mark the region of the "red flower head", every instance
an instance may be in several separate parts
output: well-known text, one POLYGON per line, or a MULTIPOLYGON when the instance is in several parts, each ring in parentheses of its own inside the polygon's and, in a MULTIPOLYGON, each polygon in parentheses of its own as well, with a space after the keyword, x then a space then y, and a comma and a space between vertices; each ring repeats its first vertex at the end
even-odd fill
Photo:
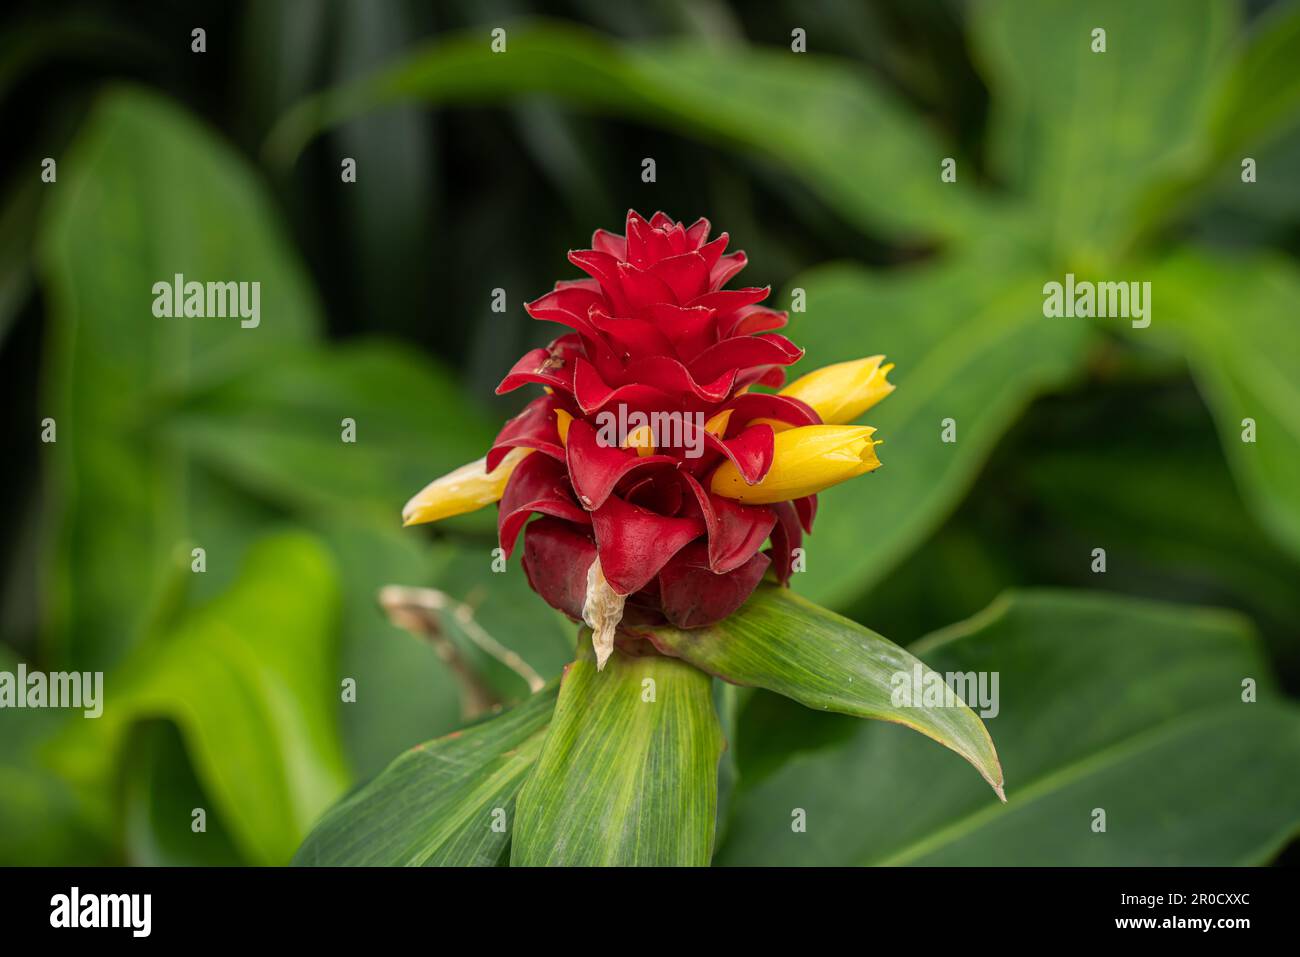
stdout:
POLYGON ((484 460, 437 481, 407 505, 407 523, 437 519, 499 498, 498 538, 508 556, 523 532, 523 566, 533 589, 552 606, 593 626, 601 662, 608 655, 620 617, 696 628, 722 619, 742 605, 769 567, 782 583, 788 582, 803 533, 812 531, 817 489, 878 466, 868 428, 824 424, 822 415, 832 406, 832 423, 852 419, 892 389, 879 356, 813 373, 782 393, 751 392, 751 386, 780 387, 803 351, 775 330, 785 326, 788 314, 764 307, 769 288, 722 288, 747 264, 744 252, 726 253, 727 233, 711 241, 707 219, 686 227, 660 212, 648 221, 629 210, 623 237, 598 229, 589 248, 567 256, 588 278, 559 281, 554 290, 525 306, 531 316, 571 330, 519 359, 498 387, 498 394, 536 383, 546 390, 503 427, 484 460))

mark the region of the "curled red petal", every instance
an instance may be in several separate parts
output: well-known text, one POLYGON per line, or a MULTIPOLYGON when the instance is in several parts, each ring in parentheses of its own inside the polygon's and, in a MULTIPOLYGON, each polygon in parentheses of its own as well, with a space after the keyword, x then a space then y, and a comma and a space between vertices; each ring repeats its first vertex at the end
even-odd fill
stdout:
POLYGON ((818 505, 818 499, 816 495, 810 495, 793 500, 801 527, 807 533, 811 535, 818 505))
POLYGON ((598 281, 589 277, 583 278, 557 280, 554 285, 554 290, 575 289, 581 289, 596 293, 600 295, 602 291, 598 281))
POLYGON ((639 267, 646 267, 659 260, 689 251, 693 248, 689 246, 685 228, 662 211, 655 212, 648 222, 636 217, 629 211, 629 236, 635 229, 640 244, 636 250, 634 259, 631 250, 627 259, 639 267))
POLYGON ((777 521, 776 513, 769 507, 745 505, 710 493, 692 476, 683 472, 683 477, 693 492, 705 522, 708 542, 708 562, 710 570, 716 574, 726 573, 745 563, 763 547, 777 521))
POLYGON ((556 353, 553 349, 539 348, 529 351, 517 361, 495 390, 497 394, 504 394, 531 383, 546 385, 568 392, 572 392, 572 383, 574 371, 572 359, 556 353))
POLYGON ((650 271, 641 269, 629 263, 620 262, 616 266, 623 296, 629 311, 617 311, 621 315, 634 315, 656 303, 676 302, 673 292, 666 282, 650 271))
POLYGON ((576 250, 569 252, 568 259, 598 282, 603 293, 611 305, 614 313, 621 315, 628 315, 628 303, 623 293, 623 285, 619 270, 621 263, 611 255, 593 250, 576 250))
MULTIPOLYGON (((724 232, 714 240, 699 246, 698 250, 705 263, 710 277, 713 269, 718 263, 729 241, 729 235, 724 232)), ((706 277, 705 286, 708 287, 708 277, 706 277)))
POLYGON ((723 401, 730 393, 736 377, 736 368, 721 369, 714 375, 706 378, 693 375, 686 365, 676 358, 665 356, 648 356, 632 360, 627 366, 624 381, 648 384, 670 395, 695 398, 707 403, 717 403, 723 401))
POLYGON ((685 233, 690 248, 700 248, 707 242, 711 227, 711 223, 707 218, 701 217, 690 226, 686 228, 685 233))
POLYGON ((745 370, 737 375, 736 382, 736 389, 755 384, 778 389, 784 385, 786 380, 784 369, 779 366, 761 366, 745 370))
POLYGON ((684 225, 680 223, 675 223, 666 231, 674 254, 679 255, 688 252, 695 251, 686 235, 686 231, 684 225))
POLYGON ((610 496, 618 482, 634 471, 648 467, 676 467, 676 459, 663 455, 639 456, 635 450, 601 443, 596 429, 583 419, 576 419, 570 424, 567 436, 567 465, 572 486, 582 505, 589 510, 599 509, 610 496))
POLYGON ((689 629, 703 627, 726 618, 742 606, 761 579, 769 564, 768 556, 756 552, 745 562, 729 572, 719 574, 710 570, 707 551, 702 543, 692 543, 684 548, 667 563, 658 576, 659 598, 663 614, 676 627, 689 629))
POLYGON ((711 271, 710 284, 711 289, 718 290, 737 274, 744 269, 747 264, 747 256, 742 250, 722 257, 711 271))
POLYGON ((626 252, 625 261, 639 267, 646 265, 665 253, 661 248, 657 256, 652 247, 662 237, 656 237, 654 228, 634 210, 628 209, 626 221, 626 252))
POLYGON ((777 516, 777 522, 772 531, 771 536, 772 547, 767 551, 780 584, 787 585, 793 572, 793 551, 802 546, 802 532, 795 507, 788 502, 781 502, 770 506, 777 516))
POLYGON ((517 466, 508 481, 499 505, 498 524, 499 542, 507 557, 512 553, 519 533, 533 513, 539 513, 582 524, 590 524, 589 515, 575 502, 564 464, 547 456, 531 455, 524 458, 517 466))
POLYGON ((707 307, 683 307, 664 303, 651 306, 645 316, 658 327, 671 342, 679 358, 687 363, 717 340, 717 328, 716 311, 707 307))
POLYGON ((591 282, 589 286, 579 281, 571 285, 557 285, 557 288, 532 301, 525 304, 525 310, 535 319, 560 323, 591 336, 594 332, 587 319, 592 306, 602 306, 606 304, 606 300, 597 283, 591 282))
POLYGON ((669 559, 688 543, 705 532, 704 520, 693 517, 665 517, 634 506, 615 496, 610 496, 601 508, 592 513, 593 526, 604 576, 615 592, 625 595, 638 591, 654 578, 669 559))
MULTIPOLYGON (((695 250, 659 260, 649 267, 649 272, 667 285, 678 303, 685 303, 695 299, 708 291, 710 268, 703 255, 695 250)), ((655 302, 663 302, 661 298, 655 302)))
POLYGON ((734 438, 723 439, 706 432, 704 438, 706 447, 721 453, 735 464, 746 484, 753 485, 762 480, 770 469, 774 458, 774 430, 767 423, 759 423, 742 429, 734 438))
MULTIPOLYGON (((576 331, 578 337, 573 339, 574 345, 582 348, 572 350, 575 354, 581 351, 600 366, 614 360, 614 352, 590 317, 592 311, 608 312, 608 301, 593 280, 578 280, 566 285, 557 283, 557 289, 525 305, 525 309, 535 319, 563 324, 576 331)), ((561 337, 557 342, 573 337, 561 337)))
POLYGON ((654 386, 639 383, 615 388, 609 385, 595 366, 583 359, 578 359, 575 364, 573 394, 580 408, 587 414, 594 414, 611 402, 622 402, 630 408, 645 409, 672 406, 675 397, 654 386))
POLYGON ((559 519, 543 517, 527 525, 524 534, 523 568, 532 589, 549 604, 575 620, 581 620, 586 593, 587 572, 597 555, 596 543, 582 527, 559 519))
POLYGON ((805 353, 782 335, 767 334, 758 336, 742 336, 723 340, 706 350, 693 360, 689 368, 693 378, 704 381, 712 380, 728 370, 747 369, 760 366, 781 366, 793 364, 805 353))
POLYGON ((645 319, 612 317, 597 309, 593 309, 590 318, 590 324, 604 334, 613 348, 622 354, 623 359, 636 355, 671 355, 674 350, 668 338, 655 323, 645 319))
POLYGON ((809 406, 800 400, 790 397, 764 393, 746 393, 734 398, 728 405, 733 411, 728 424, 728 434, 735 434, 741 431, 754 419, 767 418, 779 420, 796 427, 821 424, 820 416, 809 406))
POLYGON ((625 501, 661 515, 673 516, 680 513, 684 497, 681 478, 685 473, 678 469, 655 469, 642 476, 637 476, 620 495, 625 501))
POLYGON ((724 338, 735 336, 750 335, 782 328, 788 324, 788 312, 773 310, 764 306, 751 305, 737 310, 724 325, 719 325, 719 335, 724 338))
POLYGON ((609 255, 618 260, 625 260, 627 256, 627 245, 625 237, 602 229, 598 229, 593 233, 592 246, 594 250, 609 255))
POLYGON ((584 413, 593 414, 612 402, 621 402, 632 408, 670 408, 688 403, 692 398, 699 403, 712 405, 723 401, 730 393, 736 380, 735 369, 725 372, 715 380, 700 385, 680 360, 666 356, 647 356, 628 363, 621 377, 628 384, 619 386, 609 385, 594 366, 580 358, 575 361, 573 393, 584 413))
POLYGON ((562 406, 554 395, 545 395, 531 401, 519 415, 507 421, 498 434, 486 458, 485 467, 492 472, 511 449, 517 447, 532 448, 561 461, 565 458, 564 449, 560 442, 553 410, 562 406))
POLYGON ((736 311, 761 302, 770 294, 770 287, 748 287, 743 289, 713 291, 698 297, 686 304, 695 307, 702 307, 716 310, 720 316, 729 316, 736 311))

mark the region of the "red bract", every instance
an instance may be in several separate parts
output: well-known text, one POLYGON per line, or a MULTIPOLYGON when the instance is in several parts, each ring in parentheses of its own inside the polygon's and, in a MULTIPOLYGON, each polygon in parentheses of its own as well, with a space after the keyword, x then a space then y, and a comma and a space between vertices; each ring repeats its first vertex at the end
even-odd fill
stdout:
POLYGON ((811 528, 815 497, 774 505, 744 505, 709 492, 709 475, 728 458, 751 485, 765 477, 773 459, 773 428, 754 420, 775 419, 797 426, 821 423, 816 412, 800 400, 743 391, 752 385, 781 386, 786 367, 803 352, 775 330, 786 324, 788 314, 763 307, 769 288, 722 288, 747 264, 744 252, 726 253, 727 234, 710 241, 707 219, 685 226, 658 212, 648 221, 629 210, 625 236, 597 230, 589 250, 569 252, 569 260, 590 278, 558 281, 555 289, 525 307, 534 318, 559 324, 572 330, 521 357, 497 389, 500 394, 534 383, 547 389, 501 430, 487 456, 486 467, 493 470, 513 447, 535 449, 512 473, 499 506, 500 545, 509 555, 523 527, 523 565, 532 587, 551 605, 581 620, 589 570, 597 556, 607 583, 640 616, 695 628, 726 617, 746 600, 770 563, 781 582, 789 581, 792 551, 811 528), (685 431, 682 445, 655 448, 652 454, 600 440, 601 413, 620 410, 624 413, 671 413, 685 431), (563 439, 557 412, 573 417, 563 439), (523 526, 534 512, 547 517, 523 526), (722 427, 715 417, 732 410, 722 427))

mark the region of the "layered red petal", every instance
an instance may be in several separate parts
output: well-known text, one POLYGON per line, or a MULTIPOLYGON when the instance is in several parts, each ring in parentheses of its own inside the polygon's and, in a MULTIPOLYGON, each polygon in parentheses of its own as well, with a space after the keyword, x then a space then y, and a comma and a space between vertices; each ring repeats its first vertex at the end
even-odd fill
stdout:
POLYGON ((648 219, 629 210, 623 234, 597 229, 589 249, 570 251, 568 259, 587 276, 558 282, 553 289, 525 306, 530 316, 571 330, 544 348, 530 350, 508 371, 497 391, 537 385, 548 390, 503 427, 487 456, 494 469, 512 448, 536 449, 516 467, 501 498, 498 528, 501 545, 509 554, 522 531, 524 566, 533 589, 570 616, 580 617, 591 564, 598 556, 605 579, 640 615, 656 615, 683 628, 707 625, 739 608, 770 564, 783 582, 790 577, 794 552, 813 523, 816 497, 768 506, 744 505, 708 492, 710 473, 724 461, 731 461, 748 483, 760 482, 772 466, 775 443, 771 421, 794 427, 821 423, 817 413, 800 401, 748 389, 752 386, 778 386, 803 351, 775 330, 786 325, 787 313, 762 305, 771 291, 766 287, 723 288, 747 264, 744 252, 729 252, 726 232, 711 240, 707 218, 685 226, 660 211, 648 219), (644 456, 628 440, 637 423, 650 428, 653 450, 644 456), (729 411, 725 427, 706 431, 705 423, 729 411))
POLYGON ((524 532, 523 568, 531 587, 550 605, 576 620, 581 620, 586 591, 587 573, 596 556, 596 542, 578 525, 549 517, 544 517, 529 523, 524 532))
POLYGON ((534 512, 589 526, 591 520, 584 509, 577 504, 563 463, 545 455, 531 455, 523 459, 512 473, 500 502, 498 517, 498 532, 500 544, 507 557, 512 553, 519 533, 534 512))
POLYGON ((658 575, 659 606, 669 622, 680 628, 696 628, 711 624, 728 616, 740 608, 761 579, 769 564, 769 559, 761 553, 754 553, 741 565, 725 573, 715 573, 710 567, 706 548, 700 543, 693 543, 679 551, 658 575))
POLYGON ((676 552, 706 531, 702 519, 690 517, 666 517, 628 503, 613 495, 591 516, 604 576, 616 593, 627 595, 639 590, 647 584, 676 552))

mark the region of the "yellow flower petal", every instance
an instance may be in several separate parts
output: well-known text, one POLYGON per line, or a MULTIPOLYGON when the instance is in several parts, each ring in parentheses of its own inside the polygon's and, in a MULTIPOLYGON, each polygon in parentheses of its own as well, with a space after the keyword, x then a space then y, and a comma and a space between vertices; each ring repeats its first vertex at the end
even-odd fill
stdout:
POLYGON ((573 420, 573 415, 562 409, 555 409, 557 428, 561 443, 567 448, 567 437, 570 425, 573 420))
POLYGON ((732 461, 724 461, 714 473, 710 489, 716 494, 748 504, 769 504, 803 497, 878 468, 880 463, 874 450, 876 443, 871 437, 875 429, 867 426, 815 425, 793 428, 777 433, 774 439, 774 461, 765 479, 754 485, 747 485, 732 461))
POLYGON ((721 437, 725 432, 734 409, 727 408, 711 417, 705 424, 705 431, 715 436, 721 437))
POLYGON ((485 458, 481 458, 433 481, 408 501, 402 512, 404 526, 426 523, 473 511, 500 500, 508 480, 520 461, 534 450, 525 448, 515 448, 508 453, 495 470, 490 473, 486 471, 485 458))
POLYGON ((796 427, 790 423, 779 419, 764 418, 759 418, 750 421, 746 426, 749 427, 760 424, 767 424, 776 432, 780 432, 796 427))
POLYGON ((655 450, 653 429, 648 425, 643 425, 629 432, 622 444, 622 448, 632 448, 636 450, 638 457, 646 457, 654 454, 655 450))
POLYGON ((801 400, 816 410, 826 424, 850 423, 894 390, 895 386, 887 381, 886 377, 894 364, 882 365, 885 356, 879 355, 871 357, 827 366, 803 376, 780 391, 781 395, 801 400))

